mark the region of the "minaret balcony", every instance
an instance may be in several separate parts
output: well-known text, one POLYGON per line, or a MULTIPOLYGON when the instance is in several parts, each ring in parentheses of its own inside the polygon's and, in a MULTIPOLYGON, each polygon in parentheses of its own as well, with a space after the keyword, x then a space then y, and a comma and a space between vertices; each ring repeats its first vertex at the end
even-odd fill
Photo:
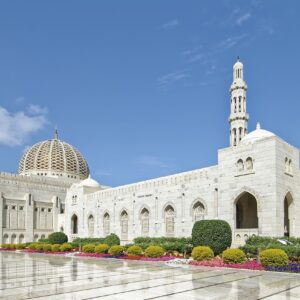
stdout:
POLYGON ((248 121, 249 119, 249 115, 248 113, 240 112, 238 113, 234 113, 230 115, 228 121, 231 122, 237 120, 244 120, 248 121))

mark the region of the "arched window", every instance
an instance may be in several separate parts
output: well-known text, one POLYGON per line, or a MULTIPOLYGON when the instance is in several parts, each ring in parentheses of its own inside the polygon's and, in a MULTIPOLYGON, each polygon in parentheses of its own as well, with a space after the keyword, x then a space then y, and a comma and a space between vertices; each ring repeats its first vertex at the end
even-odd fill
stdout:
POLYGON ((90 215, 88 218, 88 233, 89 237, 93 237, 94 235, 94 219, 93 215, 90 215))
POLYGON ((16 234, 12 234, 11 239, 11 244, 16 244, 16 234))
POLYGON ((251 157, 248 157, 246 160, 246 169, 248 170, 252 170, 253 168, 253 162, 251 157))
POLYGON ((41 236, 41 239, 45 239, 45 235, 43 233, 41 236))
POLYGON ((198 201, 194 204, 193 209, 193 221, 195 222, 199 220, 203 220, 204 218, 205 208, 203 204, 199 201, 198 201))
POLYGON ((34 242, 37 242, 39 238, 38 234, 35 234, 34 237, 34 242))
POLYGON ((19 236, 19 242, 20 244, 24 243, 24 235, 22 234, 20 235, 19 236))
POLYGON ((64 229, 62 225, 60 228, 60 232, 64 232, 64 229))
POLYGON ((285 159, 285 172, 288 173, 289 171, 289 162, 287 156, 285 159))
POLYGON ((105 235, 109 235, 110 233, 110 215, 107 213, 105 213, 103 219, 103 225, 104 233, 105 235))
POLYGON ((71 219, 71 230, 72 234, 78 234, 78 219, 76 214, 74 214, 71 219))
POLYGON ((121 239, 124 240, 128 240, 128 215, 126 211, 124 211, 126 210, 122 211, 121 216, 121 239))
POLYGON ((9 238, 8 234, 4 234, 3 238, 3 242, 4 244, 8 244, 9 242, 9 238))
POLYGON ((173 236, 175 231, 175 213, 174 208, 170 205, 168 205, 165 209, 164 214, 165 212, 165 224, 166 236, 173 236))
POLYGON ((237 162, 237 168, 239 172, 243 171, 244 169, 244 164, 242 159, 239 159, 237 162))
POLYGON ((285 196, 284 201, 284 235, 286 236, 290 236, 291 232, 291 227, 292 219, 291 214, 292 216, 293 199, 291 193, 289 193, 285 196))
POLYGON ((141 212, 140 219, 141 217, 141 231, 142 235, 147 236, 149 233, 149 213, 148 209, 144 208, 143 208, 141 212))
POLYGON ((249 229, 254 228, 258 228, 258 221, 257 206, 257 202, 255 197, 251 194, 247 192, 243 192, 238 198, 236 202, 236 228, 245 228, 249 229))

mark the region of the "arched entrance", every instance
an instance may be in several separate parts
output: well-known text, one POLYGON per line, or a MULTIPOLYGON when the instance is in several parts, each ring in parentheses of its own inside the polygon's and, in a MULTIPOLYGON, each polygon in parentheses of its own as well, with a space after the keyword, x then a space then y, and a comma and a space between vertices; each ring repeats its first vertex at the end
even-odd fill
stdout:
POLYGON ((256 198, 251 194, 248 192, 244 192, 237 198, 235 206, 236 206, 236 228, 239 229, 249 229, 258 228, 258 222, 257 203, 256 198))
POLYGON ((291 235, 292 227, 292 213, 293 199, 291 193, 287 193, 284 199, 284 234, 285 236, 289 236, 291 235))
POLYGON ((71 230, 72 234, 78 234, 78 218, 76 214, 74 214, 71 219, 71 230))

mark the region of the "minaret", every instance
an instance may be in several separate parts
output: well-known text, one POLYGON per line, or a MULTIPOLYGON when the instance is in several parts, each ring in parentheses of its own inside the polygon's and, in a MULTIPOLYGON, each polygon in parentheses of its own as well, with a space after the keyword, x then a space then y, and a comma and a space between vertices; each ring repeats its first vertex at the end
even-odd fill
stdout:
POLYGON ((247 133, 247 125, 249 117, 246 111, 246 97, 247 85, 243 78, 243 65, 240 61, 238 56, 237 62, 233 65, 233 82, 230 87, 231 101, 231 110, 229 119, 230 127, 230 146, 238 146, 241 140, 247 133))

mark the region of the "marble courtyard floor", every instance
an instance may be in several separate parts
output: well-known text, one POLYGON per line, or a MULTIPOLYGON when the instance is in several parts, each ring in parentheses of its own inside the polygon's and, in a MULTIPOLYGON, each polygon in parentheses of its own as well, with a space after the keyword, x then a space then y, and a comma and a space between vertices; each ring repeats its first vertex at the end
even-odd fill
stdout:
POLYGON ((155 262, 126 261, 115 259, 94 259, 65 257, 37 254, 0 252, 1 269, 0 280, 0 299, 83 299, 128 299, 132 300, 139 299, 182 299, 186 300, 199 299, 268 299, 272 300, 279 299, 300 299, 300 275, 258 271, 253 271, 186 266, 171 266, 164 263, 155 262))

